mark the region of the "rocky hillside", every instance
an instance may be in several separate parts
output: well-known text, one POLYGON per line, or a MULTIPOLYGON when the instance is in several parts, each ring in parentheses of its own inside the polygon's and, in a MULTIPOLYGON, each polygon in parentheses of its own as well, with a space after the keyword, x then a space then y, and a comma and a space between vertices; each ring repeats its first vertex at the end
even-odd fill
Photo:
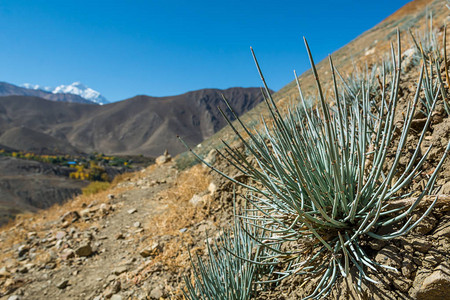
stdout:
MULTIPOLYGON (((219 241, 231 223, 233 212, 233 194, 242 195, 244 191, 202 165, 184 169, 192 159, 184 153, 171 162, 167 156, 157 159, 158 163, 142 171, 122 177, 110 190, 88 197, 80 196, 67 203, 33 215, 24 216, 0 230, 0 295, 1 299, 135 299, 183 299, 184 276, 192 274, 189 255, 206 258, 206 245, 219 241)), ((341 275, 326 299, 446 299, 450 293, 450 160, 447 156, 435 181, 434 196, 426 196, 411 212, 414 223, 435 199, 434 209, 407 235, 386 241, 371 239, 362 241, 361 246, 369 258, 377 263, 395 267, 397 272, 382 268, 376 271, 368 270, 367 275, 381 283, 376 285, 364 280, 361 293, 354 290, 358 279, 352 271, 346 280, 341 275)), ((352 47, 356 47, 355 57, 369 60, 371 55, 384 56, 384 40, 372 55, 369 46, 363 42, 375 38, 384 39, 391 31, 390 26, 422 25, 426 3, 436 14, 435 23, 445 18, 444 1, 414 1, 374 28, 340 50, 336 56, 341 70, 351 69, 345 62, 352 47)), ((388 204, 394 207, 412 203, 424 188, 445 150, 450 138, 450 118, 441 101, 431 116, 431 125, 425 132, 424 142, 420 149, 423 154, 433 145, 420 173, 400 192, 407 196, 388 204)), ((317 282, 295 275, 257 291, 256 299, 300 299, 312 291, 317 282)), ((228 141, 233 149, 244 149, 244 144, 236 142, 228 127, 195 149, 204 154, 207 162, 239 181, 246 180, 245 176, 228 163, 210 147, 220 144, 219 137, 228 141)), ((395 123, 401 128, 407 106, 414 97, 419 68, 409 57, 408 47, 403 47, 404 71, 399 84, 400 98, 395 123)), ((411 137, 406 142, 407 148, 398 164, 399 171, 404 169, 414 149, 418 134, 424 126, 424 104, 420 103, 420 108, 413 116, 411 137)), ((292 88, 290 84, 275 96, 281 108, 292 88)), ((254 114, 266 113, 260 106, 244 118, 245 122, 253 121, 254 114)), ((307 86, 311 76, 308 72, 301 77, 306 92, 313 93, 307 86)), ((326 76, 325 61, 319 64, 320 76, 326 76)), ((393 163, 394 146, 387 155, 387 161, 393 163)))

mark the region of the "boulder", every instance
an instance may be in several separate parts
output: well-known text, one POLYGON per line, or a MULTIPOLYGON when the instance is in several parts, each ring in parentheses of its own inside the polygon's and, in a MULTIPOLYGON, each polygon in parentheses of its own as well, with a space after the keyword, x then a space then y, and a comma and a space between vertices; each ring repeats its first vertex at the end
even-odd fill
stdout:
POLYGON ((439 265, 435 270, 435 271, 425 278, 422 284, 417 293, 417 300, 436 300, 447 299, 450 294, 450 269, 443 265, 439 265))

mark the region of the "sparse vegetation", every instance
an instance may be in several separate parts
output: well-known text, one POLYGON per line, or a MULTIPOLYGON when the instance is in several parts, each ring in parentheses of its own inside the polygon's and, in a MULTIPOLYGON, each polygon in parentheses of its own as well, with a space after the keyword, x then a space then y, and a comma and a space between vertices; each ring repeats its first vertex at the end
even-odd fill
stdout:
POLYGON ((110 186, 111 184, 108 182, 92 181, 89 185, 82 189, 82 191, 83 195, 87 195, 85 196, 96 194, 102 191, 106 191, 110 186))
POLYGON ((450 115, 450 105, 448 102, 446 88, 444 84, 444 77, 448 88, 449 82, 449 78, 446 60, 446 26, 444 26, 442 41, 442 43, 439 42, 437 34, 437 29, 433 27, 433 17, 432 13, 428 13, 426 19, 424 31, 417 31, 414 35, 410 29, 410 34, 415 48, 415 52, 413 56, 413 63, 417 65, 421 62, 424 62, 425 70, 424 81, 423 83, 426 88, 424 90, 425 98, 420 100, 424 107, 423 113, 427 115, 433 111, 432 104, 437 96, 440 102, 441 100, 447 115, 450 115), (441 68, 443 64, 445 68, 441 68), (441 76, 443 72, 445 76, 441 76))
MULTIPOLYGON (((305 280, 317 278, 314 289, 307 298, 318 299, 328 294, 340 276, 349 277, 351 268, 356 268, 358 280, 357 287, 361 289, 363 281, 377 283, 368 273, 367 269, 376 270, 380 267, 396 271, 394 267, 377 263, 363 249, 363 244, 372 239, 388 240, 405 235, 430 213, 437 199, 415 220, 411 214, 425 196, 432 193, 437 174, 450 150, 449 142, 438 164, 431 174, 425 187, 410 206, 390 207, 390 201, 410 196, 401 190, 411 183, 426 160, 431 147, 421 156, 420 149, 431 120, 431 112, 435 107, 437 99, 436 90, 423 82, 425 66, 422 67, 413 101, 408 104, 400 130, 394 121, 400 97, 399 92, 401 61, 400 35, 398 34, 396 55, 392 47, 392 60, 395 67, 390 75, 383 71, 380 87, 372 87, 369 79, 350 88, 337 82, 333 63, 329 58, 334 88, 334 97, 326 101, 309 47, 305 42, 317 86, 318 107, 310 111, 305 105, 300 85, 297 81, 302 103, 283 116, 272 98, 255 57, 255 61, 266 90, 266 102, 271 115, 271 121, 263 120, 262 131, 251 132, 241 121, 242 128, 249 139, 244 138, 230 121, 229 124, 245 146, 245 150, 236 150, 226 144, 223 156, 240 172, 251 179, 250 183, 240 181, 211 166, 217 172, 251 192, 245 197, 251 205, 250 211, 258 211, 253 217, 241 216, 242 220, 248 227, 265 231, 263 236, 255 236, 246 231, 260 248, 272 250, 269 254, 251 259, 244 255, 239 256, 242 260, 257 265, 276 266, 276 270, 265 282, 276 282, 294 274, 304 276, 305 280), (408 138, 411 125, 422 92, 433 95, 430 111, 411 155, 402 171, 397 168, 408 138), (378 91, 374 97, 372 90, 378 91)), ((226 264, 216 264, 217 252, 209 251, 210 268, 201 267, 200 272, 204 282, 220 273, 216 268, 226 268, 226 264)), ((197 290, 197 295, 204 287, 203 281, 196 279, 196 287, 189 286, 189 290, 197 290)), ((223 285, 230 284, 227 288, 233 288, 232 282, 224 281, 223 285)))
POLYGON ((254 291, 254 282, 258 277, 259 266, 250 262, 261 254, 253 250, 259 245, 245 232, 252 229, 247 226, 244 231, 237 219, 232 231, 228 230, 222 235, 220 243, 211 244, 207 243, 208 253, 208 261, 205 263, 200 256, 197 256, 196 263, 191 259, 193 266, 194 284, 192 284, 188 278, 185 278, 187 289, 186 298, 190 300, 210 299, 213 300, 243 300, 250 299, 254 291))

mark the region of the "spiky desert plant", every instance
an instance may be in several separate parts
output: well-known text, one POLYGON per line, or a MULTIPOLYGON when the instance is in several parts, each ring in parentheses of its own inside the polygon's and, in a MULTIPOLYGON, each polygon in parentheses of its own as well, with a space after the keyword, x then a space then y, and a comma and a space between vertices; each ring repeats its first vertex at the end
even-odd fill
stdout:
POLYGON ((345 88, 345 91, 350 94, 350 97, 345 97, 348 99, 354 99, 359 94, 363 91, 370 92, 375 92, 376 88, 375 82, 377 78, 377 71, 378 69, 374 64, 369 71, 367 64, 363 70, 359 70, 354 66, 354 71, 347 75, 345 79, 336 68, 336 73, 341 80, 345 88), (370 87, 370 90, 369 90, 365 87, 370 87))
POLYGON ((415 47, 415 53, 412 59, 418 62, 422 61, 425 62, 425 68, 424 85, 426 86, 425 91, 425 98, 421 100, 425 108, 423 112, 426 116, 431 112, 431 108, 433 101, 433 96, 438 92, 440 93, 446 113, 450 116, 450 106, 445 87, 443 77, 441 73, 443 70, 448 87, 450 78, 449 77, 447 61, 446 44, 446 26, 444 26, 444 31, 442 45, 439 42, 437 36, 437 31, 433 26, 433 17, 431 13, 427 15, 426 25, 423 32, 417 31, 415 35, 410 31, 411 38, 415 47))
MULTIPOLYGON (((270 273, 271 267, 266 265, 259 265, 251 262, 263 259, 267 254, 267 249, 262 249, 258 244, 251 236, 259 237, 264 236, 263 231, 256 226, 256 221, 243 223, 236 217, 234 225, 231 229, 226 229, 218 242, 211 244, 207 242, 207 261, 203 260, 199 255, 194 262, 191 256, 191 263, 193 271, 193 281, 189 278, 185 276, 186 291, 183 291, 187 299, 192 300, 243 300, 250 299, 254 292, 256 287, 255 283, 258 279, 260 275, 270 273)), ((250 219, 252 214, 251 209, 246 209, 243 216, 250 219)))
MULTIPOLYGON (((248 129, 236 115, 236 119, 250 139, 246 140, 230 121, 230 126, 243 142, 250 157, 245 152, 234 149, 226 144, 224 156, 236 168, 251 179, 251 184, 241 182, 219 170, 215 170, 232 181, 243 186, 252 192, 247 198, 259 213, 249 218, 244 217, 250 227, 256 219, 259 229, 264 229, 265 236, 251 236, 259 245, 272 251, 261 260, 257 257, 251 261, 256 264, 277 264, 278 268, 273 277, 266 281, 277 281, 293 274, 318 277, 314 291, 306 298, 319 298, 329 293, 339 274, 347 278, 352 267, 356 269, 359 289, 363 280, 377 282, 367 275, 367 268, 375 270, 379 267, 395 269, 375 262, 361 247, 369 239, 387 240, 405 235, 419 223, 433 208, 435 200, 416 221, 411 214, 419 203, 433 188, 438 172, 450 150, 450 142, 422 192, 411 205, 394 208, 389 205, 391 200, 409 196, 400 192, 411 183, 425 161, 431 147, 421 156, 420 148, 431 120, 430 114, 415 146, 407 145, 415 151, 404 168, 399 168, 399 161, 403 153, 421 90, 428 87, 422 86, 424 69, 421 70, 414 99, 408 105, 401 130, 394 121, 399 101, 399 89, 401 66, 400 34, 397 38, 398 47, 396 56, 392 45, 392 60, 395 67, 389 77, 383 72, 381 87, 378 91, 377 109, 370 109, 371 93, 362 93, 350 101, 343 99, 345 94, 335 80, 335 70, 330 56, 330 65, 334 88, 333 109, 326 101, 309 47, 305 38, 305 43, 318 91, 318 109, 308 111, 303 104, 283 116, 272 98, 253 51, 253 56, 265 88, 271 120, 262 122, 262 131, 248 129), (375 116, 376 123, 369 126, 375 116)), ((296 76, 302 103, 303 97, 299 82, 296 76)), ((437 103, 436 95, 432 107, 437 103)))

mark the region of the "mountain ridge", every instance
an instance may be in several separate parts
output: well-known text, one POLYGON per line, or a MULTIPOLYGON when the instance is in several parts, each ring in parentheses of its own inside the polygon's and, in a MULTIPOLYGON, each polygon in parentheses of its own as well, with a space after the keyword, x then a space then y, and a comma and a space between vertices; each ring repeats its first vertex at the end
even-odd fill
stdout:
MULTIPOLYGON (((12 96, 0 97, 0 132, 4 133, 14 127, 26 127, 56 139, 83 152, 99 152, 120 155, 134 155, 159 156, 166 148, 173 154, 177 154, 185 150, 184 146, 176 139, 177 134, 181 136, 191 145, 196 145, 219 130, 227 124, 216 107, 220 106, 225 110, 222 94, 229 100, 238 115, 248 111, 264 99, 259 88, 230 88, 225 90, 215 89, 206 89, 188 92, 181 95, 162 97, 154 97, 142 95, 116 102, 103 105, 90 105, 75 103, 54 102, 34 97, 20 96, 12 96)), ((3 139, 0 135, 0 144, 16 149, 24 148, 8 140, 3 139)), ((232 119, 232 113, 226 112, 227 116, 232 119)))
POLYGON ((0 97, 16 95, 17 96, 33 96, 52 101, 65 102, 74 103, 97 104, 78 95, 65 93, 53 93, 46 91, 38 89, 30 89, 5 82, 0 82, 0 97))

